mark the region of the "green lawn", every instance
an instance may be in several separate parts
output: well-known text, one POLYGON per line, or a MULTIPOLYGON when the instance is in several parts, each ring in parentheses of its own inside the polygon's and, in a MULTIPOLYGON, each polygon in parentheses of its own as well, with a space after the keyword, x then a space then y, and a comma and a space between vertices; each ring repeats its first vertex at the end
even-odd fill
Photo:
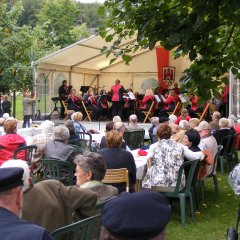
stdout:
POLYGON ((215 196, 214 188, 212 183, 212 179, 210 178, 205 181, 205 205, 200 203, 199 212, 196 216, 195 222, 191 222, 189 203, 187 200, 186 225, 183 227, 180 223, 180 209, 179 205, 177 201, 173 203, 172 218, 167 228, 168 239, 171 240, 184 240, 182 239, 191 240, 222 240, 226 239, 226 233, 228 226, 235 226, 235 224, 239 199, 234 193, 228 183, 227 180, 228 174, 224 175, 223 178, 219 173, 218 177, 219 189, 219 197, 215 196))
POLYGON ((16 118, 19 120, 23 120, 23 114, 22 109, 23 111, 22 100, 22 96, 16 96, 16 118))

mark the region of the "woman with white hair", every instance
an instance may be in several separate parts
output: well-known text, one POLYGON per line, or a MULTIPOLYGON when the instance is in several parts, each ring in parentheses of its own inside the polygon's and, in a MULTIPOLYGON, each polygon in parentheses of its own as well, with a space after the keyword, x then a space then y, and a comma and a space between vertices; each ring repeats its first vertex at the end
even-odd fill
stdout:
POLYGON ((221 118, 219 121, 219 123, 220 129, 215 131, 213 134, 213 136, 214 136, 216 140, 218 145, 221 143, 221 139, 226 136, 229 135, 229 122, 227 118, 221 118))
POLYGON ((189 128, 189 122, 186 120, 181 120, 179 123, 179 128, 180 130, 175 134, 171 137, 171 141, 172 140, 179 143, 183 143, 184 139, 185 133, 189 128))
POLYGON ((53 131, 54 127, 54 123, 53 122, 49 120, 44 120, 46 121, 42 122, 40 128, 42 129, 42 133, 34 136, 33 137, 30 143, 30 145, 36 145, 37 147, 37 149, 34 155, 32 160, 32 164, 33 172, 35 173, 39 171, 41 167, 40 161, 43 159, 44 155, 44 150, 46 143, 50 141, 52 138, 53 131))

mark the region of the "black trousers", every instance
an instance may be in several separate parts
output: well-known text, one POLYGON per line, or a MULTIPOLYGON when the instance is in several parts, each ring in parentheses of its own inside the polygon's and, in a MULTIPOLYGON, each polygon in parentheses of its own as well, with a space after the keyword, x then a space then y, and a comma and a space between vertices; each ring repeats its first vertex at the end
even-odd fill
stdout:
POLYGON ((31 115, 25 115, 23 120, 24 120, 22 127, 25 128, 30 127, 30 123, 31 115))
POLYGON ((123 102, 119 101, 113 101, 112 104, 112 117, 119 116, 122 118, 123 106, 123 102))

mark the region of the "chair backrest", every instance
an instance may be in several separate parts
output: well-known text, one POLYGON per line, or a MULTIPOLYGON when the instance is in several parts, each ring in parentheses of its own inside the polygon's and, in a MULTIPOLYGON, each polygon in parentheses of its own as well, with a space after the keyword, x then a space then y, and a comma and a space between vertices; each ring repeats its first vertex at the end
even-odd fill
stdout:
POLYGON ((129 148, 132 150, 140 148, 143 146, 144 146, 144 142, 145 130, 141 130, 139 131, 135 131, 129 132, 131 131, 125 131, 123 135, 124 140, 129 148))
POLYGON ((235 143, 237 138, 237 133, 233 134, 232 133, 231 138, 229 144, 228 153, 233 154, 235 150, 234 147, 235 147, 235 143))
POLYGON ((110 184, 113 183, 126 183, 126 192, 129 192, 129 178, 128 169, 126 168, 123 168, 119 169, 107 169, 106 172, 104 179, 101 181, 104 183, 110 184))
POLYGON ((24 154, 24 159, 21 158, 21 160, 23 160, 27 161, 29 165, 31 165, 32 159, 37 149, 37 146, 33 145, 29 145, 31 146, 26 146, 17 148, 14 152, 13 157, 14 159, 18 159, 18 154, 21 152, 25 153, 24 154))
POLYGON ((61 100, 62 105, 64 108, 64 113, 67 114, 67 109, 68 103, 65 101, 61 100))
POLYGON ((181 189, 180 187, 184 171, 185 168, 188 168, 188 175, 186 180, 185 187, 184 189, 185 193, 189 193, 191 191, 192 181, 193 181, 196 168, 199 161, 200 160, 193 160, 191 161, 187 161, 183 163, 179 170, 177 182, 174 192, 174 193, 178 193, 181 189))
POLYGON ((96 215, 85 219, 66 226, 65 226, 54 231, 51 234, 54 240, 62 239, 81 240, 90 240, 96 238, 97 232, 97 228, 99 228, 100 216, 101 215, 96 215))
POLYGON ((222 152, 221 150, 221 155, 226 156, 226 155, 229 151, 230 144, 231 138, 232 136, 230 135, 226 135, 228 136, 223 137, 220 142, 220 146, 221 144, 223 147, 222 152))
POLYGON ((146 119, 150 119, 152 116, 154 112, 155 111, 158 104, 157 103, 155 100, 153 100, 150 107, 148 111, 143 111, 141 112, 146 113, 145 116, 145 118, 143 122, 144 123, 148 120, 146 119))
POLYGON ((58 180, 62 182, 66 185, 74 185, 73 176, 74 178, 74 172, 75 172, 73 164, 72 164, 68 162, 55 159, 42 159, 41 162, 43 174, 43 179, 53 179, 58 180))
POLYGON ((200 119, 200 122, 203 120, 209 108, 210 104, 210 103, 209 101, 204 109, 202 114, 201 115, 199 121, 200 119))
POLYGON ((216 175, 216 169, 218 160, 222 151, 223 147, 222 145, 218 145, 218 149, 216 154, 214 158, 214 161, 212 170, 210 174, 208 175, 216 175))
POLYGON ((85 104, 83 100, 82 101, 82 105, 86 114, 86 116, 84 120, 88 120, 87 119, 90 121, 92 121, 91 118, 91 114, 93 111, 87 109, 85 104))
POLYGON ((171 113, 174 115, 179 116, 182 108, 182 103, 180 102, 178 102, 175 107, 174 111, 171 113))
POLYGON ((106 199, 106 200, 99 202, 97 202, 96 207, 96 208, 98 212, 98 214, 101 214, 103 209, 103 208, 107 202, 117 197, 118 196, 114 196, 114 197, 106 199))
POLYGON ((68 143, 76 147, 77 147, 78 150, 82 153, 84 153, 86 151, 92 151, 92 135, 88 133, 84 132, 76 132, 77 135, 79 135, 79 139, 70 140, 68 143))

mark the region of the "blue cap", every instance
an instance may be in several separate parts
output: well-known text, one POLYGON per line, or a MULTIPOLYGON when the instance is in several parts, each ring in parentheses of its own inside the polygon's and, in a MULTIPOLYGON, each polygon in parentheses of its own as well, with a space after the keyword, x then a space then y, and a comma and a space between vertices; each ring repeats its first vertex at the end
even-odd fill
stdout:
POLYGON ((23 174, 24 170, 21 168, 14 167, 10 167, 8 168, 0 168, 0 192, 3 192, 9 190, 18 186, 23 185, 23 180, 22 182, 23 174))
POLYGON ((167 201, 165 197, 159 193, 149 190, 144 190, 139 192, 133 193, 122 192, 119 196, 109 201, 104 207, 102 215, 102 225, 115 237, 121 239, 132 239, 136 240, 145 239, 150 239, 156 236, 162 232, 165 228, 170 219, 171 210, 167 201))

